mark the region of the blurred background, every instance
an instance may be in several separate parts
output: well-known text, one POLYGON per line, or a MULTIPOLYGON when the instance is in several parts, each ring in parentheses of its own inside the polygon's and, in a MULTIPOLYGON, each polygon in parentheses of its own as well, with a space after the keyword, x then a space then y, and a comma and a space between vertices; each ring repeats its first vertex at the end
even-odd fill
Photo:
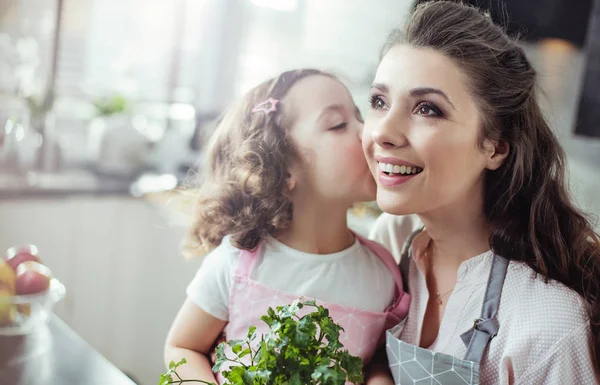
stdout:
MULTIPOLYGON (((368 90, 377 66, 381 45, 392 28, 401 27, 415 2, 407 0, 117 0, 0 0, 0 249, 31 242, 39 247, 41 256, 67 288, 67 296, 55 312, 94 349, 141 384, 154 384, 163 370, 162 347, 169 326, 185 295, 185 288, 201 261, 183 259, 178 248, 187 220, 173 192, 194 171, 213 120, 234 100, 254 85, 286 69, 309 66, 337 72, 348 85, 360 108, 366 113, 368 90)), ((491 12, 494 18, 522 37, 524 47, 539 72, 545 110, 568 155, 572 192, 579 205, 590 214, 600 215, 600 2, 596 0, 505 0, 474 1, 491 12)), ((369 211, 350 216, 354 229, 366 233, 376 214, 369 211)))

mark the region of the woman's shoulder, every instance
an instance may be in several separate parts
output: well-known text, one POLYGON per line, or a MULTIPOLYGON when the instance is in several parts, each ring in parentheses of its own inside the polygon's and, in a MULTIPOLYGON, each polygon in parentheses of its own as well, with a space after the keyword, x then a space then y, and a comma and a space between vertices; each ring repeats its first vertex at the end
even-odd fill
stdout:
POLYGON ((536 273, 528 266, 521 262, 511 262, 506 278, 505 285, 502 295, 507 306, 503 306, 506 310, 505 314, 521 328, 528 329, 533 332, 549 337, 549 342, 554 341, 560 336, 564 336, 573 330, 589 324, 589 317, 587 311, 587 304, 579 294, 565 285, 555 280, 547 280, 541 275, 536 273))
POLYGON ((400 257, 403 245, 406 240, 412 233, 420 228, 422 224, 419 218, 415 215, 398 216, 386 213, 382 213, 378 218, 371 229, 369 238, 381 244, 390 251, 396 260, 398 261, 400 257))
POLYGON ((580 295, 562 283, 552 280, 546 281, 543 277, 521 262, 511 262, 506 277, 498 317, 500 328, 495 347, 490 350, 491 359, 500 363, 499 368, 500 372, 507 371, 506 378, 514 377, 517 384, 552 383, 593 383, 593 365, 591 345, 592 336, 586 303, 580 295), (509 367, 504 366, 507 361, 511 363, 509 367))

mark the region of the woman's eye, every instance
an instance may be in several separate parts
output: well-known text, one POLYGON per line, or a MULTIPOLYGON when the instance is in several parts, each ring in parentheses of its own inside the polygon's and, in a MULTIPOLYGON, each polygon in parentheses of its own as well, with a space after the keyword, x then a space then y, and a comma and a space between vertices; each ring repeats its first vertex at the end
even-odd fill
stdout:
POLYGON ((443 116, 441 110, 434 105, 428 102, 422 102, 417 105, 417 106, 415 110, 415 113, 419 115, 430 117, 438 117, 443 116))
POLYGON ((372 109, 379 110, 387 108, 387 107, 384 100, 378 95, 374 95, 369 98, 369 103, 372 109))

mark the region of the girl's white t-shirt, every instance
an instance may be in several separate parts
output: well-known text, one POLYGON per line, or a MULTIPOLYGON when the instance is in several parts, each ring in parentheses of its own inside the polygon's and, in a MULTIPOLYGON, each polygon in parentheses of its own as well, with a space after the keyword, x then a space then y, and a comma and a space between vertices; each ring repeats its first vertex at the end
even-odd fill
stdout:
MULTIPOLYGON (((391 305, 395 297, 395 284, 392 273, 376 254, 357 240, 348 249, 332 254, 310 254, 293 249, 273 238, 265 240, 264 252, 256 262, 249 278, 265 285, 310 299, 314 299, 369 311, 382 312, 391 305)), ((241 251, 231 244, 230 237, 225 237, 220 245, 207 255, 187 289, 188 298, 199 307, 216 318, 227 321, 229 317, 229 297, 233 278, 241 251)))

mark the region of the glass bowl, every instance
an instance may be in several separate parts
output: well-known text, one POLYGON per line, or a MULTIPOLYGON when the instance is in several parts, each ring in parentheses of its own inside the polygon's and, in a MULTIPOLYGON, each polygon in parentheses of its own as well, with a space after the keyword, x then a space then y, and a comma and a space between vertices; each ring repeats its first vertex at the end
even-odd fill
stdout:
POLYGON ((55 304, 59 301, 64 298, 66 291, 64 285, 54 278, 50 282, 49 288, 46 291, 34 294, 9 296, 4 297, 0 295, 0 335, 15 335, 26 334, 33 330, 38 326, 46 323, 53 311, 55 304))
MULTIPOLYGON (((66 290, 63 284, 59 282, 56 278, 52 277, 46 290, 37 293, 16 295, 13 294, 14 292, 4 290, 0 291, 0 335, 20 335, 29 333, 41 325, 45 324, 53 312, 54 307, 56 303, 64 298, 66 290)), ((20 252, 26 252, 35 256, 39 255, 37 247, 33 245, 25 245, 18 247, 13 247, 7 250, 5 259, 8 260, 20 252)), ((48 270, 49 277, 52 273, 48 270)))

